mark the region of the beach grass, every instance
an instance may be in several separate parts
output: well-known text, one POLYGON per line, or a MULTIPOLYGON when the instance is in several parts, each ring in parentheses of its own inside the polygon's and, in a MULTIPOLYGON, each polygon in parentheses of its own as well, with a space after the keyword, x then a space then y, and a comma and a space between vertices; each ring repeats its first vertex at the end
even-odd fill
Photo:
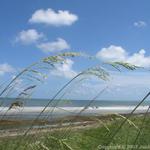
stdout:
MULTIPOLYGON (((3 131, 6 132, 5 128, 13 128, 16 126, 28 126, 28 128, 24 134, 14 134, 14 136, 10 136, 12 131, 8 132, 5 137, 0 136, 0 150, 87 150, 110 149, 141 149, 141 146, 145 147, 145 149, 150 149, 149 145, 150 137, 150 125, 149 127, 150 119, 148 112, 150 108, 149 106, 145 114, 140 115, 134 115, 139 106, 150 96, 150 92, 141 100, 139 102, 129 114, 124 116, 119 114, 112 115, 111 117, 106 116, 103 118, 93 117, 92 120, 95 123, 89 126, 88 124, 78 126, 73 126, 72 123, 78 119, 81 118, 81 114, 97 99, 101 96, 101 95, 109 86, 105 87, 96 94, 84 108, 77 113, 73 119, 68 119, 71 123, 68 127, 64 127, 56 130, 52 128, 43 132, 38 132, 40 128, 35 132, 33 134, 34 127, 37 123, 37 125, 45 124, 49 117, 52 117, 54 111, 58 104, 70 90, 73 86, 87 78, 87 76, 91 77, 95 77, 104 82, 110 80, 110 73, 105 66, 106 65, 111 66, 114 70, 114 68, 119 71, 122 68, 130 70, 135 70, 139 68, 139 67, 126 63, 122 62, 106 62, 101 65, 96 66, 88 68, 82 71, 69 81, 61 87, 59 89, 52 97, 40 112, 37 117, 30 122, 26 121, 27 122, 21 121, 17 122, 13 121, 7 121, 6 118, 7 114, 15 107, 21 107, 25 108, 26 100, 29 100, 36 89, 38 87, 44 82, 48 75, 50 70, 52 71, 59 65, 66 63, 66 59, 69 57, 84 56, 83 54, 72 52, 66 52, 44 58, 37 62, 32 64, 23 70, 19 73, 7 84, 1 88, 0 97, 9 97, 13 92, 14 101, 8 105, 8 109, 3 115, 0 121, 0 126, 3 131), (59 99, 52 110, 48 112, 48 117, 44 118, 44 122, 40 122, 40 118, 46 110, 56 99, 59 99), (22 85, 21 92, 20 90, 16 92, 16 88, 19 81, 23 80, 24 84, 22 85)), ((4 98, 1 102, 2 107, 5 99, 4 98)))
POLYGON ((110 140, 111 136, 119 126, 122 122, 124 120, 123 118, 113 117, 113 120, 106 123, 108 129, 100 123, 93 124, 92 126, 88 127, 71 129, 70 128, 66 128, 59 130, 55 131, 51 130, 49 132, 45 133, 40 133, 36 135, 29 135, 26 137, 19 136, 8 138, 10 137, 2 138, 0 141, 0 149, 9 150, 17 150, 15 149, 24 150, 30 149, 37 150, 62 150, 66 149, 75 150, 86 150, 107 149, 116 148, 116 149, 120 147, 120 149, 137 149, 143 147, 149 149, 150 131, 150 117, 149 115, 147 116, 143 127, 143 121, 144 115, 140 115, 138 116, 136 115, 131 117, 131 121, 135 124, 130 124, 126 122, 111 142, 112 143, 107 144, 110 140), (139 133, 140 130, 140 134, 137 139, 137 137, 139 133))

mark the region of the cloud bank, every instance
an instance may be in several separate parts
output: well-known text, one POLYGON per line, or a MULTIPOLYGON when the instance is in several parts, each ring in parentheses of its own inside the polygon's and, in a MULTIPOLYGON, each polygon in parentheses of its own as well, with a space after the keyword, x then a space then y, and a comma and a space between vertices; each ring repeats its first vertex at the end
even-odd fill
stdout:
POLYGON ((144 21, 136 21, 138 22, 134 22, 134 26, 140 28, 148 26, 146 25, 148 24, 144 21))
POLYGON ((56 69, 51 71, 50 74, 56 76, 68 78, 70 78, 68 79, 72 78, 78 74, 72 69, 72 67, 74 63, 75 62, 70 59, 66 59, 66 62, 61 65, 56 65, 56 69))
POLYGON ((13 67, 6 63, 2 64, 0 64, 0 75, 4 75, 6 73, 10 73, 15 71, 15 69, 13 67))
POLYGON ((143 49, 139 50, 139 52, 135 53, 134 53, 131 55, 123 48, 120 46, 110 45, 112 46, 110 46, 106 48, 102 48, 96 55, 98 59, 105 61, 122 61, 130 63, 134 65, 136 65, 142 67, 150 67, 150 56, 145 56, 146 51, 143 49))
POLYGON ((16 42, 21 42, 23 44, 29 44, 37 42, 38 40, 44 37, 43 33, 39 33, 34 29, 27 29, 29 30, 24 30, 20 32, 16 38, 16 42))
POLYGON ((58 12, 56 12, 52 9, 50 8, 46 10, 42 9, 40 9, 34 12, 32 16, 29 20, 30 23, 42 23, 47 25, 58 26, 69 26, 73 24, 74 22, 78 20, 78 16, 69 12, 70 11, 64 10, 58 10, 58 12))
POLYGON ((42 50, 42 51, 46 53, 51 52, 58 52, 64 50, 70 49, 70 45, 63 39, 62 38, 58 38, 56 41, 43 43, 38 44, 37 47, 42 50))

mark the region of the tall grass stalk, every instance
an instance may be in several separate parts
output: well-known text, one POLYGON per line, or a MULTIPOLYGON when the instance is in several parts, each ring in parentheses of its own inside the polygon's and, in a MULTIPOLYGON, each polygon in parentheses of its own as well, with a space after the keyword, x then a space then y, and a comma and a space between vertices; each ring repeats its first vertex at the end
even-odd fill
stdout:
POLYGON ((148 106, 148 108, 146 112, 145 111, 144 116, 142 120, 142 123, 139 130, 133 143, 133 145, 136 145, 136 143, 140 135, 140 133, 141 135, 144 128, 144 126, 146 122, 146 118, 149 112, 150 108, 150 106, 148 106))
POLYGON ((107 140, 106 145, 104 142, 104 145, 108 146, 113 140, 117 134, 126 122, 129 118, 130 120, 130 118, 139 106, 149 97, 150 93, 149 91, 146 95, 136 106, 130 113, 126 118, 127 119, 124 119, 117 129, 116 129, 112 135, 110 135, 110 137, 108 141, 107 140))

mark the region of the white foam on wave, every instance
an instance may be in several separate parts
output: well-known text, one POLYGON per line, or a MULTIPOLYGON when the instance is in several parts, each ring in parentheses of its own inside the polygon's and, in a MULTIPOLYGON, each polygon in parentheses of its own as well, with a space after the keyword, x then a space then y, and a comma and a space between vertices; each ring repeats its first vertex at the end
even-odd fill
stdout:
MULTIPOLYGON (((53 114, 59 114, 66 113, 64 114, 79 113, 81 110, 82 112, 82 114, 103 114, 120 113, 129 113, 136 107, 134 106, 113 106, 111 107, 89 107, 85 109, 83 108, 85 107, 60 107, 56 108, 52 107, 47 107, 44 112, 44 113, 53 112, 53 114), (83 110, 85 111, 82 111, 83 110)), ((0 107, 0 115, 6 115, 17 114, 15 115, 24 114, 32 114, 30 113, 38 114, 45 108, 43 107, 25 107, 21 108, 19 107, 13 108, 9 110, 8 109, 10 108, 6 107, 0 107)), ((135 113, 145 113, 149 106, 140 106, 136 109, 135 113)))

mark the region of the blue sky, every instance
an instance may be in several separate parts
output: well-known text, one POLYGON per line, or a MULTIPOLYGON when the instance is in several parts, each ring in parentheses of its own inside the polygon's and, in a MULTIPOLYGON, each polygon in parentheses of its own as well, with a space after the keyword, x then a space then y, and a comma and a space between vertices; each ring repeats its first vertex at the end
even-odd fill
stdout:
MULTIPOLYGON (((50 77, 47 84, 42 85, 41 87, 35 95, 35 97, 51 97, 56 90, 80 71, 90 66, 97 64, 101 61, 124 61, 148 68, 150 67, 150 46, 149 42, 150 36, 150 0, 128 0, 124 1, 116 0, 93 0, 95 1, 87 0, 78 0, 70 2, 67 0, 35 0, 28 0, 24 1, 16 0, 12 1, 8 0, 2 0, 0 7, 0 16, 1 20, 0 25, 0 75, 1 81, 13 76, 18 70, 23 68, 40 59, 40 58, 55 54, 59 52, 72 51, 82 51, 91 55, 96 56, 97 60, 94 62, 90 62, 84 59, 80 59, 74 60, 68 59, 66 64, 63 66, 58 66, 57 69, 50 73, 50 77)), ((112 94, 109 90, 104 93, 102 97, 104 99, 136 99, 146 93, 149 88, 149 84, 145 84, 145 82, 149 83, 149 74, 138 71, 134 73, 118 74, 115 80, 121 82, 116 84, 119 85, 118 92, 112 90, 117 88, 115 84, 111 88, 112 94), (128 83, 132 82, 134 77, 136 80, 130 86, 131 90, 128 89, 129 84, 121 83, 125 78, 129 80, 128 83), (132 95, 136 91, 136 96, 132 95), (137 83, 136 88, 132 89, 135 87, 135 83, 137 83)), ((97 92, 99 89, 104 87, 104 84, 100 82, 98 85, 90 81, 88 84, 83 84, 86 86, 93 89, 97 92)), ((70 98, 89 99, 90 95, 91 95, 83 92, 78 94, 70 94, 70 98)), ((78 90, 77 93, 82 90, 78 90)))

